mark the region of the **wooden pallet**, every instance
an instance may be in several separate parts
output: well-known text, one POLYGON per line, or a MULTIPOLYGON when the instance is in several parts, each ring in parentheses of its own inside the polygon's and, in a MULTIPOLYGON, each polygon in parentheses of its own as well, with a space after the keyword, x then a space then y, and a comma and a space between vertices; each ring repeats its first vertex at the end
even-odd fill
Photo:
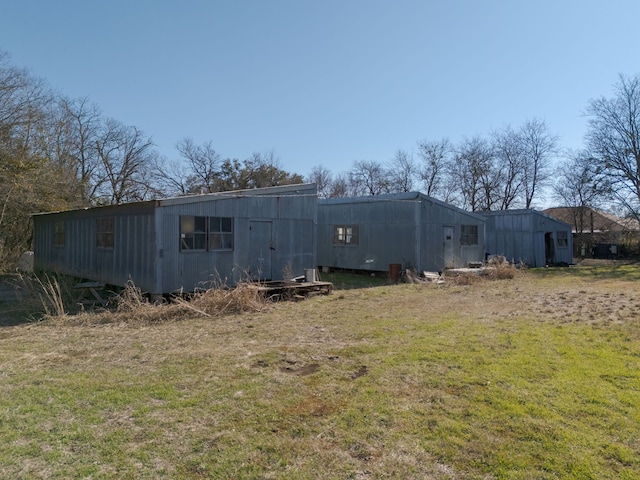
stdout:
POLYGON ((296 282, 274 281, 269 281, 257 284, 253 286, 263 295, 267 298, 284 299, 299 299, 318 294, 323 294, 327 295, 331 293, 333 288, 333 284, 329 282, 316 281, 314 282, 296 282))
POLYGON ((76 298, 76 303, 87 305, 94 305, 98 304, 102 306, 106 306, 106 301, 100 294, 100 292, 104 292, 106 285, 101 282, 82 282, 73 286, 77 293, 76 298))

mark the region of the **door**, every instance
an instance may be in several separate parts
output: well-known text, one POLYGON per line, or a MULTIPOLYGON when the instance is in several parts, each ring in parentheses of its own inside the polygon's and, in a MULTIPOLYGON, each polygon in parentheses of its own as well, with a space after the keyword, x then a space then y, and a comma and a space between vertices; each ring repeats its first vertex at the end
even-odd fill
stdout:
POLYGON ((443 240, 444 238, 443 247, 443 258, 444 262, 443 269, 451 268, 455 268, 454 257, 454 226, 444 226, 443 231, 443 240))
MULTIPOLYGON (((552 232, 548 232, 544 234, 545 250, 545 264, 547 265, 555 263, 555 249, 554 240, 552 232)), ((535 266, 540 266, 539 264, 535 266)))
POLYGON ((272 254, 274 250, 272 235, 272 221, 250 221, 250 260, 249 275, 252 280, 272 280, 272 254))

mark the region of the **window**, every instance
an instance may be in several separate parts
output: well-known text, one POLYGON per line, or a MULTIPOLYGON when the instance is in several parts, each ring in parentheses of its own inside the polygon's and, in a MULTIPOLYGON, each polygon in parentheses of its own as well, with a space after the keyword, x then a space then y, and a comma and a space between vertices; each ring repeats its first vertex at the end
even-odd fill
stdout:
POLYGON ((194 216, 180 216, 180 240, 181 250, 206 250, 206 217, 194 216))
POLYGON ((97 248, 114 248, 114 236, 115 222, 113 217, 103 218, 97 219, 97 248))
POLYGON ((61 247, 65 245, 65 226, 64 221, 55 221, 53 227, 53 245, 61 247))
POLYGON ((568 247, 568 232, 566 231, 559 231, 557 232, 556 233, 557 243, 558 247, 568 247))
POLYGON ((478 245, 478 225, 461 225, 461 239, 460 241, 461 245, 478 245))
POLYGON ((206 251, 223 250, 229 250, 233 249, 233 222, 232 218, 226 217, 181 216, 180 217, 180 250, 206 251))
POLYGON ((358 245, 358 225, 339 225, 334 227, 334 236, 333 241, 334 245, 358 245))
POLYGON ((233 223, 231 218, 225 217, 209 217, 209 250, 227 250, 233 248, 233 223))

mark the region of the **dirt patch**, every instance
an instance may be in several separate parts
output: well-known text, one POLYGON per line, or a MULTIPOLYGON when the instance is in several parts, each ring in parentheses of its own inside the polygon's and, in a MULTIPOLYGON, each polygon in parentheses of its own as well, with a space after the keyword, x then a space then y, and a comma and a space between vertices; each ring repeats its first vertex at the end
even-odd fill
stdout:
POLYGON ((296 368, 291 366, 297 362, 287 362, 292 364, 287 366, 279 368, 281 372, 293 374, 300 376, 306 376, 315 373, 320 369, 320 365, 316 363, 307 364, 296 368))
POLYGON ((368 369, 367 366, 361 366, 355 373, 351 375, 351 379, 354 380, 363 376, 367 374, 368 373, 368 369))

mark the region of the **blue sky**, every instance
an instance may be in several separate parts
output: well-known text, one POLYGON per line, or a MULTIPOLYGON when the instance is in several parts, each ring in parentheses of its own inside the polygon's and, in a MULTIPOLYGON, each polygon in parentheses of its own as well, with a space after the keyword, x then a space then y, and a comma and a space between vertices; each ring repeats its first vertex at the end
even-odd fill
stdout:
POLYGON ((640 37, 637 33, 640 1, 605 1, 379 0, 179 0, 58 0, 4 0, 0 9, 0 49, 7 51, 13 65, 27 68, 67 97, 87 97, 101 107, 104 115, 137 127, 153 138, 160 153, 177 160, 176 141, 189 136, 199 144, 209 140, 224 157, 245 159, 253 152, 274 151, 284 169, 306 175, 314 165, 323 165, 335 173, 347 171, 356 160, 390 161, 398 149, 413 152, 419 140, 447 137, 454 142, 510 125, 516 127, 533 117, 545 120, 565 148, 581 148, 588 121, 583 114, 590 99, 611 95, 619 74, 640 74, 640 37))

